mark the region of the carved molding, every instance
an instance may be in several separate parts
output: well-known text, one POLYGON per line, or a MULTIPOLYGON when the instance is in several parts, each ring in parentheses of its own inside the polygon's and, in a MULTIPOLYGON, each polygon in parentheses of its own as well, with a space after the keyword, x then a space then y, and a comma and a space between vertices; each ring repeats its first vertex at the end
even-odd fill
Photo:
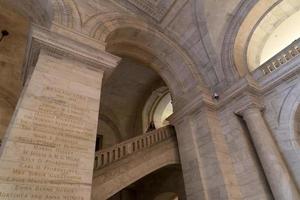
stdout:
POLYGON ((257 105, 260 105, 260 96, 262 96, 262 89, 254 79, 250 76, 246 76, 238 82, 232 87, 223 93, 220 94, 220 100, 213 99, 211 94, 206 90, 196 92, 185 101, 189 103, 179 109, 175 110, 174 114, 168 118, 172 124, 180 122, 185 116, 192 115, 196 114, 204 110, 217 111, 221 110, 226 107, 226 105, 234 100, 241 103, 240 105, 236 105, 237 108, 241 108, 249 104, 248 102, 256 102, 257 105))
POLYGON ((166 16, 172 8, 177 1, 178 0, 112 0, 116 3, 123 7, 127 7, 128 8, 133 12, 144 14, 154 20, 154 21, 159 23, 163 21, 166 16))
POLYGON ((176 1, 177 0, 128 0, 129 2, 141 10, 149 15, 157 21, 161 21, 165 16, 171 8, 172 6, 176 1))
POLYGON ((31 35, 29 47, 27 51, 27 57, 23 72, 24 83, 30 75, 36 63, 39 54, 41 49, 47 52, 47 54, 61 59, 66 58, 78 61, 96 70, 111 71, 117 66, 121 59, 118 57, 104 51, 103 45, 89 45, 94 41, 89 41, 89 38, 83 36, 69 31, 68 29, 61 30, 61 26, 56 28, 51 31, 45 28, 41 27, 37 25, 33 25, 31 35))

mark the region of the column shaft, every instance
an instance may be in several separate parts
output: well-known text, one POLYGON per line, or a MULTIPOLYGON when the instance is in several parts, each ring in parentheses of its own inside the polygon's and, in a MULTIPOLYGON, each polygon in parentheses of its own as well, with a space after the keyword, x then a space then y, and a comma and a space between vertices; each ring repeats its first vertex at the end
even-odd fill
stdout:
POLYGON ((261 111, 256 107, 254 108, 249 108, 242 112, 243 117, 247 125, 252 139, 258 155, 261 162, 268 181, 270 185, 271 189, 276 200, 296 200, 300 199, 299 193, 289 172, 274 140, 269 129, 266 124, 262 115, 261 111))
POLYGON ((238 200, 242 199, 240 191, 233 169, 231 160, 225 139, 221 131, 216 112, 203 107, 198 115, 187 116, 182 122, 175 125, 177 134, 180 155, 187 197, 188 200, 198 200, 202 199, 208 200, 212 199, 227 200, 238 200))

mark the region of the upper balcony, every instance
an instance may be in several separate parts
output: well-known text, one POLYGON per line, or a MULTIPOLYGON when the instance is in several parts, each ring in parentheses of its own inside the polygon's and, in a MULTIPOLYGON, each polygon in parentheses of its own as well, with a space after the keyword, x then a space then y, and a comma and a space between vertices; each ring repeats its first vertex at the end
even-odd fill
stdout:
POLYGON ((280 68, 283 68, 289 66, 289 64, 297 60, 297 58, 300 58, 300 38, 299 38, 278 53, 263 64, 252 72, 255 79, 259 80, 271 74, 272 74, 280 68))

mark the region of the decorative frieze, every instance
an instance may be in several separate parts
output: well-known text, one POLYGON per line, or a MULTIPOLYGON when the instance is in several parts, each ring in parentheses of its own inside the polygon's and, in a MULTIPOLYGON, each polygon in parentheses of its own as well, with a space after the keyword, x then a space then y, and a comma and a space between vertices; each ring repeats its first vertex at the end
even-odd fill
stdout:
POLYGON ((175 2, 177 0, 128 0, 129 2, 141 10, 149 15, 157 21, 161 21, 163 18, 167 13, 175 2))

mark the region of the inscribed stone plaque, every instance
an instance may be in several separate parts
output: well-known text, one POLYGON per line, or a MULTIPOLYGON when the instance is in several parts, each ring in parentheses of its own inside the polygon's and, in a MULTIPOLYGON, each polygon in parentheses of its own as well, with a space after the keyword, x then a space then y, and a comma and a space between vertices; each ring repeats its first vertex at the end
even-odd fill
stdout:
POLYGON ((102 72, 94 71, 84 67, 73 61, 62 60, 43 54, 40 57, 31 79, 20 100, 15 116, 10 125, 6 138, 3 151, 0 158, 0 200, 36 200, 90 200, 90 196, 93 172, 93 168, 94 154, 100 96, 100 89, 102 77, 102 72))
POLYGON ((174 4, 176 0, 128 0, 130 3, 134 5, 138 8, 152 17, 156 20, 160 22, 163 18, 171 8, 173 4, 174 4))

